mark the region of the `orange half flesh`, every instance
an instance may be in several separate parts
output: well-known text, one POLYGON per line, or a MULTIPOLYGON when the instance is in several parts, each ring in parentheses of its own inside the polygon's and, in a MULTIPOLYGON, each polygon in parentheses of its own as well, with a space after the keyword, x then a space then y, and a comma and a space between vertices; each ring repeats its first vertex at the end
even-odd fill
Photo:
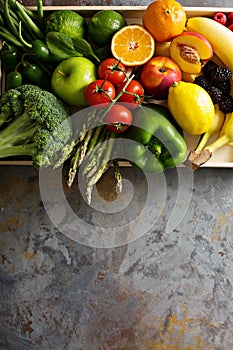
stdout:
POLYGON ((141 65, 147 62, 154 55, 155 47, 155 42, 151 34, 143 27, 139 25, 129 25, 124 27, 114 34, 111 44, 111 50, 114 57, 119 60, 126 66, 136 66, 141 65))

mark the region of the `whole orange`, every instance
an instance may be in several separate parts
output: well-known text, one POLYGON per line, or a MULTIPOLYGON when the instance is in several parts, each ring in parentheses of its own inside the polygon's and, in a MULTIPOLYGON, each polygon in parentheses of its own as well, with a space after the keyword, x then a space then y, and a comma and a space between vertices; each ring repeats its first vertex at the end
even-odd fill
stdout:
POLYGON ((184 31, 186 23, 186 14, 184 9, 182 5, 178 2, 174 0, 156 0, 149 4, 144 13, 142 18, 143 26, 149 31, 156 41, 161 42, 166 42, 171 41, 174 36, 180 35, 184 31))

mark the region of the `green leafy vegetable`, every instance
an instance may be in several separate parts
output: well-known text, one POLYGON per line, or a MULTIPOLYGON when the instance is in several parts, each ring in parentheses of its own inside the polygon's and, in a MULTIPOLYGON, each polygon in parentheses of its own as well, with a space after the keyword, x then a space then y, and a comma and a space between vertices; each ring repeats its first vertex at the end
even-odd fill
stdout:
POLYGON ((110 45, 105 45, 105 46, 98 48, 94 50, 95 55, 97 56, 100 62, 105 59, 112 56, 111 51, 110 45))
POLYGON ((77 56, 83 56, 82 53, 78 52, 75 48, 72 39, 68 36, 62 33, 58 32, 50 31, 52 32, 47 33, 46 38, 46 43, 51 53, 61 58, 62 59, 64 59, 77 56))
POLYGON ((64 59, 72 57, 83 56, 89 58, 94 58, 97 62, 101 62, 100 61, 98 57, 93 50, 91 46, 85 39, 79 38, 71 38, 65 34, 58 32, 52 31, 47 33, 46 38, 46 42, 49 49, 52 54, 64 59))
POLYGON ((99 58, 98 57, 93 50, 90 44, 85 39, 81 38, 73 38, 72 40, 75 48, 78 52, 82 53, 83 56, 88 57, 92 57, 99 62, 100 62, 99 58))

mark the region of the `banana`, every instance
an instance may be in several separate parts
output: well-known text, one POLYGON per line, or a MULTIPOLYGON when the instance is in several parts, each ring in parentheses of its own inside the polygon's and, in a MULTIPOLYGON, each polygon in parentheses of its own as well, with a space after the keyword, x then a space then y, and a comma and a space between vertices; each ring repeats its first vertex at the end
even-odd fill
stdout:
POLYGON ((210 43, 212 47, 214 52, 221 60, 225 65, 227 67, 233 72, 233 32, 228 28, 212 19, 205 17, 193 17, 188 19, 186 26, 186 30, 196 32, 204 36, 210 43))

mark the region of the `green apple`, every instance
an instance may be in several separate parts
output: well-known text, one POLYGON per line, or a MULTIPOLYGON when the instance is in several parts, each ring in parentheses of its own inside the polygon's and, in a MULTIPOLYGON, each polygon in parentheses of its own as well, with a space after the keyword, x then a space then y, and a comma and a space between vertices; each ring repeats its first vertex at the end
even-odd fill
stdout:
POLYGON ((97 78, 97 73, 96 66, 89 59, 82 57, 73 57, 64 60, 57 66, 53 72, 52 77, 51 83, 54 93, 66 103, 72 106, 83 107, 87 106, 87 104, 84 95, 84 91, 86 86, 97 78))

